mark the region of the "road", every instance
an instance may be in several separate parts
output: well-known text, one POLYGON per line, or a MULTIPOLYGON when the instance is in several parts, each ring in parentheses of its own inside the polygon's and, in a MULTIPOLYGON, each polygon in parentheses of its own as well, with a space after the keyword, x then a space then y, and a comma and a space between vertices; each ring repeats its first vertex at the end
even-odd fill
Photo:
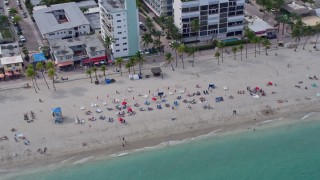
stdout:
POLYGON ((24 44, 24 45, 29 51, 34 50, 38 50, 39 48, 39 47, 42 43, 39 31, 38 30, 35 23, 32 21, 29 14, 27 18, 23 18, 22 11, 28 12, 27 11, 25 5, 22 1, 23 0, 20 0, 23 10, 21 10, 18 6, 16 1, 10 1, 10 5, 9 3, 10 8, 14 8, 18 10, 19 17, 20 15, 22 19, 19 23, 22 29, 24 37, 25 37, 26 41, 24 44))

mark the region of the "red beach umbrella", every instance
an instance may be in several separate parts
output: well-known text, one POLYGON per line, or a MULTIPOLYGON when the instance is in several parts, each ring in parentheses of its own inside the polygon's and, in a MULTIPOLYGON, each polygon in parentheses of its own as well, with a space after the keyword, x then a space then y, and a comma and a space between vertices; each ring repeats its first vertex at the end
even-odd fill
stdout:
POLYGON ((124 101, 123 100, 122 105, 126 105, 128 103, 124 101))
POLYGON ((123 118, 118 118, 119 123, 120 122, 123 122, 123 118))
POLYGON ((132 108, 128 108, 128 111, 131 112, 132 112, 132 108))
POLYGON ((152 100, 155 101, 158 99, 154 97, 153 96, 152 100))
POLYGON ((268 85, 273 85, 273 83, 272 82, 268 82, 268 85))
POLYGON ((261 89, 259 87, 255 87, 255 88, 257 91, 261 89))

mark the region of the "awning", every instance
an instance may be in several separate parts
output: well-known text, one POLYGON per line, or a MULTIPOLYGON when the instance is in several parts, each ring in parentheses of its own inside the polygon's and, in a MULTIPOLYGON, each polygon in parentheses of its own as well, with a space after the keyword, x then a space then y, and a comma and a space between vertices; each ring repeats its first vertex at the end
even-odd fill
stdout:
POLYGON ((90 60, 91 62, 100 61, 107 59, 107 56, 100 56, 102 57, 90 58, 90 60))
POLYGON ((69 65, 74 65, 74 62, 72 61, 68 61, 66 62, 62 62, 56 64, 58 65, 56 66, 61 67, 69 65))
POLYGON ((1 73, 0 76, 0 78, 4 78, 4 74, 1 73))
POLYGON ((82 60, 83 65, 84 64, 92 62, 89 60, 91 59, 84 59, 86 60, 82 60))
POLYGON ((12 76, 12 73, 10 72, 6 72, 5 75, 8 76, 12 76))
POLYGON ((44 55, 43 53, 37 53, 39 54, 35 54, 31 55, 33 56, 34 63, 35 63, 47 60, 44 55))

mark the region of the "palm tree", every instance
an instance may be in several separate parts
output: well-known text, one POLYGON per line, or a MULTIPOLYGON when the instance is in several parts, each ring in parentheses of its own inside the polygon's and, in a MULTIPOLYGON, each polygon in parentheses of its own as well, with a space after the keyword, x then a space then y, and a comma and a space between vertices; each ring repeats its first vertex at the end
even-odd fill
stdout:
POLYGON ((84 14, 90 10, 86 7, 80 7, 80 9, 82 12, 84 14))
POLYGON ((253 32, 248 28, 246 28, 245 31, 246 45, 246 59, 247 57, 247 51, 248 47, 247 49, 248 41, 251 42, 252 38, 255 36, 254 32, 253 32))
POLYGON ((135 54, 135 56, 134 57, 136 62, 139 66, 140 75, 142 75, 141 69, 144 62, 146 61, 143 57, 139 51, 135 54))
POLYGON ((123 59, 120 57, 116 59, 115 64, 115 65, 119 67, 121 75, 122 77, 122 66, 124 63, 123 59))
POLYGON ((28 69, 32 69, 32 70, 34 73, 34 80, 35 84, 38 89, 39 91, 40 89, 38 85, 35 77, 37 76, 37 72, 34 70, 34 66, 31 64, 29 64, 28 67, 28 69))
POLYGON ((268 52, 267 51, 269 47, 271 44, 269 40, 268 39, 264 39, 263 38, 262 43, 265 48, 266 55, 268 55, 268 52))
POLYGON ((297 44, 294 50, 295 52, 298 47, 300 40, 301 36, 302 32, 301 34, 301 29, 297 27, 294 27, 291 34, 292 37, 296 39, 294 40, 298 43, 297 44))
POLYGON ((151 31, 152 30, 154 26, 153 21, 150 17, 147 17, 145 20, 145 24, 149 31, 151 31))
POLYGON ((36 88, 33 80, 35 77, 35 73, 33 69, 29 68, 27 68, 26 73, 26 78, 31 80, 35 91, 37 94, 37 89, 36 88))
POLYGON ((91 80, 91 84, 93 82, 92 79, 92 70, 91 69, 87 69, 86 72, 87 76, 88 74, 91 80))
POLYGON ((15 15, 12 20, 13 23, 16 24, 22 20, 23 19, 19 16, 15 15))
POLYGON ((53 86, 55 91, 56 91, 55 84, 55 79, 54 81, 55 73, 55 69, 51 68, 48 70, 48 77, 52 79, 53 86))
POLYGON ((188 56, 193 56, 192 65, 193 68, 194 66, 194 56, 196 51, 195 47, 188 47, 190 48, 186 48, 186 53, 187 51, 188 56))
POLYGON ((42 62, 38 62, 36 65, 36 69, 41 72, 45 82, 48 88, 49 89, 50 89, 46 80, 45 75, 44 77, 44 72, 45 68, 43 63, 42 62))
POLYGON ((167 64, 171 64, 172 70, 173 72, 174 70, 174 68, 172 62, 174 62, 174 58, 173 58, 171 53, 167 53, 166 55, 165 62, 166 60, 167 64))
POLYGON ((222 52, 220 53, 221 55, 222 61, 223 63, 223 51, 225 44, 225 43, 221 41, 220 40, 217 44, 218 49, 222 52))
POLYGON ((103 73, 103 75, 105 78, 106 80, 106 71, 107 69, 105 65, 102 65, 100 68, 100 69, 103 73))
POLYGON ((50 50, 49 46, 42 46, 41 49, 47 59, 50 55, 50 50))
POLYGON ((261 54, 260 51, 261 53, 260 49, 260 45, 262 42, 262 37, 260 36, 255 37, 257 38, 257 42, 256 42, 258 45, 258 53, 261 54))
POLYGON ((23 47, 22 50, 22 51, 25 56, 25 60, 29 61, 28 60, 30 59, 29 55, 29 51, 28 51, 27 47, 23 47))
POLYGON ((0 25, 3 26, 10 24, 9 23, 9 21, 8 16, 2 15, 0 15, 0 25))
POLYGON ((95 74, 96 81, 98 81, 97 72, 97 67, 93 67, 92 70, 95 74))
POLYGON ((255 36, 250 40, 252 44, 253 43, 255 46, 255 58, 256 56, 257 51, 256 47, 258 42, 258 38, 259 37, 255 36))
POLYGON ((159 39, 155 39, 153 42, 155 47, 159 50, 160 54, 162 52, 161 48, 162 44, 162 41, 159 39))
POLYGON ((216 51, 214 55, 217 59, 218 61, 218 65, 220 65, 220 61, 219 60, 220 56, 220 52, 218 51, 216 51))
POLYGON ((131 74, 131 69, 132 65, 130 61, 127 61, 125 65, 125 68, 128 69, 128 73, 131 74))
POLYGON ((242 60, 242 52, 244 48, 243 44, 240 44, 238 48, 240 50, 241 58, 241 62, 242 60))
POLYGON ((130 58, 129 61, 132 68, 134 75, 135 73, 135 66, 137 63, 136 58, 134 56, 130 58))
POLYGON ((236 60, 236 54, 238 50, 239 49, 235 46, 233 46, 232 49, 231 49, 234 55, 234 60, 236 60))
POLYGON ((313 28, 312 27, 308 25, 309 26, 304 26, 303 29, 303 35, 307 37, 307 38, 303 46, 303 51, 305 48, 305 46, 310 37, 313 33, 313 28))
POLYGON ((46 61, 46 68, 47 70, 52 69, 54 69, 54 63, 52 61, 48 61, 47 63, 46 61))
POLYGON ((198 18, 194 18, 191 22, 191 30, 194 35, 195 33, 196 39, 196 44, 198 40, 197 41, 198 37, 198 33, 200 29, 200 23, 198 18))
POLYGON ((18 13, 17 9, 13 8, 10 8, 9 11, 9 16, 15 16, 17 13, 18 15, 18 13))
POLYGON ((320 32, 320 23, 318 22, 315 27, 314 27, 317 34, 316 40, 315 43, 314 48, 317 48, 317 44, 320 32))
POLYGON ((175 57, 176 64, 176 68, 177 66, 177 57, 178 53, 177 55, 177 50, 179 46, 179 43, 177 42, 172 42, 174 43, 170 43, 172 44, 170 45, 172 50, 176 51, 175 52, 176 59, 175 57))
POLYGON ((184 61, 183 56, 186 49, 185 45, 184 44, 180 44, 177 50, 181 58, 183 66, 183 70, 185 68, 184 65, 184 61))
POLYGON ((144 33, 141 38, 141 40, 143 44, 144 47, 146 47, 151 43, 153 43, 152 34, 150 33, 144 33))

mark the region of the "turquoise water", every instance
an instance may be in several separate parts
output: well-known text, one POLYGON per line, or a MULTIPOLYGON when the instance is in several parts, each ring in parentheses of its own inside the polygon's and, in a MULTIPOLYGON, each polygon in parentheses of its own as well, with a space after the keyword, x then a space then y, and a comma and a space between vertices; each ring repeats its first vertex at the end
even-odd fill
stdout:
POLYGON ((216 179, 223 180, 307 180, 320 179, 320 122, 313 121, 293 124, 269 129, 259 130, 237 134, 221 136, 216 136, 159 149, 136 153, 106 160, 86 163, 81 165, 76 165, 62 168, 14 178, 27 180, 31 179, 44 180, 102 179, 113 180, 208 180, 216 179))
POLYGON ((223 40, 222 41, 226 43, 229 42, 239 41, 239 39, 237 38, 232 38, 223 40))

